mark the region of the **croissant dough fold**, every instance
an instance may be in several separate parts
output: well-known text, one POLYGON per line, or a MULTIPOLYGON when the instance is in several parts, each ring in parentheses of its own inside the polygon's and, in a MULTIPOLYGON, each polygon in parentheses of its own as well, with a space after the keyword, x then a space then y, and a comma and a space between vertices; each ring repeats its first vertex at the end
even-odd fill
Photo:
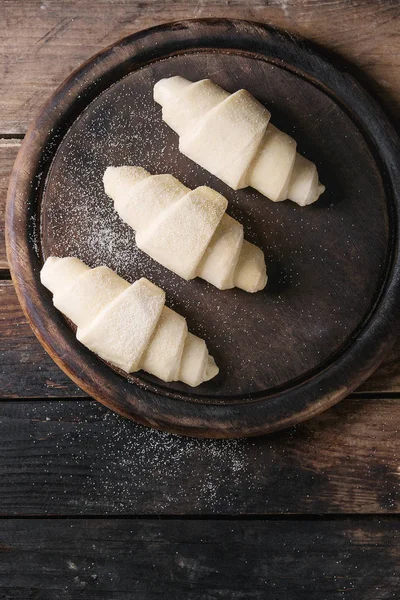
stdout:
POLYGON ((77 325, 77 339, 102 358, 129 373, 142 369, 167 382, 179 380, 193 387, 216 376, 219 371, 203 340, 188 332, 186 320, 174 311, 165 306, 165 292, 143 277, 131 285, 106 266, 102 266, 92 269, 76 258, 70 257, 62 258, 48 257, 41 271, 41 281, 53 294, 53 302, 56 308, 77 325))
POLYGON ((296 152, 296 141, 270 124, 270 112, 244 89, 230 94, 208 79, 192 82, 179 76, 159 80, 154 87, 154 98, 162 107, 163 120, 179 135, 179 148, 182 153, 235 189, 251 186, 275 202, 290 199, 302 206, 315 202, 326 188, 319 182, 316 166, 296 152))
POLYGON ((256 246, 243 239, 243 226, 225 213, 228 204, 226 198, 210 188, 204 186, 191 190, 170 174, 151 175, 144 168, 133 166, 107 167, 103 178, 105 191, 114 202, 114 206, 122 219, 136 230, 136 243, 138 247, 164 266, 187 280, 199 276, 222 290, 237 287, 249 292, 255 292, 264 288, 267 281, 264 253, 256 246))

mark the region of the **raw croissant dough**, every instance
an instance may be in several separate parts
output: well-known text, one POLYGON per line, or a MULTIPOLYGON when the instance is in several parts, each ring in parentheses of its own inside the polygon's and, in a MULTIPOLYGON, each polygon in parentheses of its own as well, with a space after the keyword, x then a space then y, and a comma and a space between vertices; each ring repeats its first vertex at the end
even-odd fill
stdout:
POLYGON ((269 111, 244 89, 230 94, 208 79, 192 82, 179 76, 159 80, 154 87, 154 98, 162 107, 163 120, 179 135, 179 148, 182 153, 222 180, 234 189, 240 189, 250 185, 273 201, 281 201, 288 198, 302 206, 315 202, 326 188, 319 183, 317 170, 314 164, 296 152, 296 141, 269 123, 270 115, 269 111))
POLYGON ((236 286, 246 291, 255 292, 264 288, 267 281, 266 269, 263 252, 254 245, 243 239, 243 226, 225 213, 227 206, 227 199, 210 188, 204 186, 191 190, 171 175, 150 175, 144 168, 132 166, 107 167, 103 178, 106 194, 113 199, 115 208, 123 220, 136 230, 136 243, 139 248, 148 254, 155 260, 187 280, 199 276, 220 289, 228 289, 236 286))
POLYGON ((56 307, 77 325, 77 339, 102 358, 129 373, 142 369, 167 382, 179 380, 191 386, 196 386, 216 376, 219 371, 203 340, 188 332, 185 319, 164 305, 165 295, 164 291, 143 277, 131 285, 106 266, 91 269, 77 258, 64 258, 48 257, 41 271, 41 282, 54 294, 53 301, 56 307))

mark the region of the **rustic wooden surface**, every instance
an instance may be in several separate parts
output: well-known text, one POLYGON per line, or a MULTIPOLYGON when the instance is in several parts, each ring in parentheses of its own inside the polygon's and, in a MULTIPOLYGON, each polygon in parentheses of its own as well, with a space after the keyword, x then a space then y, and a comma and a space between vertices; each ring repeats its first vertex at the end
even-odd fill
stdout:
MULTIPOLYGON (((210 599, 226 597, 241 599, 257 598, 380 600, 399 597, 400 577, 398 544, 399 518, 400 345, 361 390, 368 395, 350 399, 314 420, 269 438, 231 442, 192 441, 155 433, 121 420, 88 399, 67 400, 84 395, 50 362, 32 335, 19 308, 9 280, 1 282, 0 335, 0 393, 7 401, 0 405, 0 514, 6 518, 0 520, 0 595, 11 598, 93 598, 150 600, 159 597, 210 599), (50 515, 92 515, 91 520, 50 519, 50 515), (169 520, 172 515, 203 515, 203 520, 169 520), (166 520, 138 519, 139 515, 162 513, 166 520), (237 516, 251 512, 260 516, 254 520, 237 520, 237 516), (101 515, 130 515, 135 519, 101 519, 101 515), (271 520, 270 513, 290 513, 286 520, 271 520), (43 515, 45 519, 13 519, 20 515, 43 515), (236 516, 234 520, 214 520, 223 514, 236 516), (387 513, 382 519, 359 513, 387 513), (345 516, 333 519, 329 514, 339 512, 345 516)), ((38 106, 73 69, 99 49, 132 32, 164 21, 192 17, 225 16, 261 20, 292 30, 339 52, 361 69, 364 78, 384 104, 398 126, 400 122, 400 6, 396 0, 274 1, 215 1, 140 2, 80 0, 63 1, 6 0, 0 4, 0 211, 4 205, 7 178, 20 140, 38 106)), ((0 243, 0 274, 8 279, 4 248, 0 243)))
POLYGON ((270 23, 295 32, 338 52, 360 67, 368 78, 374 80, 374 86, 390 109, 395 119, 400 119, 397 108, 400 89, 398 22, 400 15, 398 0, 249 0, 244 7, 243 0, 220 0, 132 1, 117 0, 110 6, 108 0, 70 0, 66 2, 51 0, 3 0, 0 10, 2 28, 1 45, 2 55, 2 88, 0 92, 0 132, 23 134, 40 104, 79 64, 106 46, 131 33, 163 22, 189 18, 212 17, 246 18, 270 23))
POLYGON ((20 140, 14 139, 2 139, 0 133, 0 272, 4 278, 7 273, 8 267, 6 255, 5 245, 4 226, 5 222, 4 215, 8 183, 13 164, 20 146, 20 140))
POLYGON ((339 598, 370 600, 397 599, 399 587, 400 534, 392 519, 376 519, 312 521, 239 521, 169 520, 165 521, 128 519, 120 520, 54 520, 0 521, 1 552, 8 560, 0 563, 0 593, 3 598, 80 599, 128 600, 139 598, 145 600, 207 600, 211 599, 250 600, 311 600, 335 600, 339 598), (378 559, 380 569, 370 568, 378 559))
POLYGON ((255 436, 286 428, 320 413, 348 395, 371 375, 393 345, 400 327, 400 250, 395 241, 400 235, 400 141, 385 117, 339 60, 326 58, 315 45, 274 27, 243 20, 194 19, 162 25, 125 38, 91 59, 59 88, 34 120, 22 145, 10 181, 6 219, 7 256, 18 298, 37 337, 54 361, 88 394, 125 417, 172 433, 212 438, 255 436), (51 256, 75 255, 91 266, 106 264, 131 282, 145 275, 165 289, 168 303, 186 316, 190 330, 204 337, 220 369, 220 375, 193 391, 178 382, 164 383, 146 373, 122 374, 97 359, 80 344, 55 308, 39 277, 42 259, 51 256), (226 90, 244 87, 273 109, 275 124, 296 135, 300 149, 316 162, 327 189, 319 203, 305 212, 288 203, 267 203, 262 195, 248 189, 236 192, 180 154, 175 134, 162 122, 153 98, 154 81, 176 73, 199 80, 210 75, 226 90), (126 164, 132 161, 153 173, 172 172, 191 188, 206 183, 229 198, 229 213, 242 221, 245 233, 264 251, 271 280, 265 293, 249 295, 234 289, 228 295, 199 280, 186 282, 136 249, 133 231, 118 218, 101 183, 106 164, 126 164), (275 64, 277 55, 289 69, 275 64), (309 106, 313 107, 311 128, 309 106))
POLYGON ((348 399, 311 420, 285 431, 258 438, 220 441, 178 437, 142 427, 119 417, 93 401, 75 400, 39 400, 27 402, 3 402, 0 419, 0 480, 3 484, 0 499, 0 516, 53 515, 256 515, 263 516, 279 514, 391 514, 400 512, 399 466, 400 440, 397 421, 392 418, 398 407, 398 400, 378 398, 348 399))
MULTIPOLYGON (((2 359, 2 364, 0 368, 0 398, 27 398, 44 397, 48 398, 59 397, 87 397, 55 364, 42 348, 30 328, 19 304, 11 281, 0 281, 0 351, 2 359)), ((355 393, 390 393, 397 394, 400 387, 400 340, 398 340, 387 358, 377 370, 355 393)))

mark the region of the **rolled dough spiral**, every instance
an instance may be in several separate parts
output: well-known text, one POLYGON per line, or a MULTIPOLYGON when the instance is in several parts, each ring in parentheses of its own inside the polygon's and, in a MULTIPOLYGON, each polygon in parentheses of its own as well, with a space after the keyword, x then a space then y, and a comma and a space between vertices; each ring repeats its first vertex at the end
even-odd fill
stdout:
POLYGON ((77 325, 77 339, 88 348, 110 363, 129 373, 142 369, 167 382, 179 380, 193 387, 216 376, 219 371, 214 360, 209 354, 204 340, 188 332, 186 320, 174 311, 165 306, 165 292, 144 277, 130 284, 105 265, 92 269, 77 258, 69 257, 64 258, 48 257, 41 271, 41 281, 53 294, 53 302, 56 308, 77 325))
POLYGON ((228 204, 225 197, 208 187, 203 186, 190 190, 170 174, 151 175, 144 168, 133 166, 107 167, 103 178, 105 191, 114 202, 114 206, 122 219, 136 230, 136 243, 138 247, 164 266, 187 280, 199 276, 222 290, 237 287, 249 292, 257 292, 265 287, 267 279, 264 255, 260 249, 243 238, 243 226, 225 213, 228 204))
POLYGON ((303 207, 316 201, 326 188, 319 181, 316 166, 297 152, 295 140, 270 124, 270 112, 248 92, 243 89, 230 94, 208 79, 192 82, 179 76, 159 80, 154 87, 154 98, 162 107, 162 118, 179 136, 179 148, 182 153, 236 190, 250 185, 274 202, 290 199, 303 207))

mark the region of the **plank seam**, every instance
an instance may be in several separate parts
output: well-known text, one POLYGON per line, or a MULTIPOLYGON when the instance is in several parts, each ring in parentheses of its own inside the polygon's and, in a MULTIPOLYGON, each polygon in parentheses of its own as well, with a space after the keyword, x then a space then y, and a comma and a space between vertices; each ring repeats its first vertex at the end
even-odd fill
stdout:
POLYGON ((357 521, 396 521, 400 520, 400 513, 345 513, 319 513, 305 514, 299 513, 277 514, 257 514, 253 515, 243 514, 162 514, 136 514, 114 515, 110 514, 66 515, 50 515, 46 514, 40 515, 32 515, 28 514, 20 515, 0 515, 0 521, 9 520, 37 520, 41 519, 54 520, 129 520, 164 521, 178 520, 187 521, 278 521, 282 521, 286 522, 291 521, 313 522, 330 521, 344 521, 348 520, 357 521))
MULTIPOLYGON (((34 401, 38 402, 77 401, 91 401, 95 402, 95 399, 87 395, 83 395, 81 396, 77 395, 75 396, 60 396, 46 397, 38 396, 24 397, 0 396, 0 402, 29 402, 34 401)), ((359 393, 355 392, 344 398, 341 402, 348 400, 356 401, 369 400, 391 400, 400 401, 400 391, 398 392, 361 392, 359 393)))
POLYGON ((11 280, 11 274, 9 270, 10 269, 0 269, 0 280, 7 281, 11 280))
POLYGON ((25 133, 0 133, 0 141, 3 140, 10 140, 14 139, 23 140, 25 136, 25 133))

